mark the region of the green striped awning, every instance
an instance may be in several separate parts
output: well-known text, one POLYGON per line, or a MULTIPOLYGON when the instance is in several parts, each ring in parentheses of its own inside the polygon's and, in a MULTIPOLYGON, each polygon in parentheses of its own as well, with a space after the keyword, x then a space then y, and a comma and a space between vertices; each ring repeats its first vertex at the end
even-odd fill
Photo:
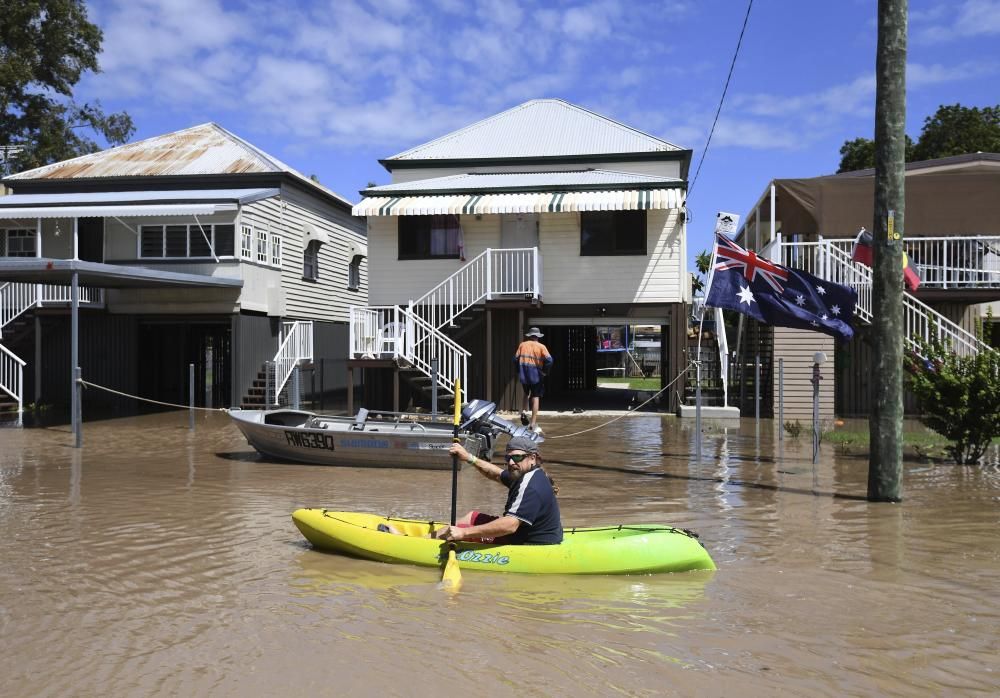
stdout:
POLYGON ((549 213, 610 210, 635 210, 680 209, 686 195, 682 189, 646 189, 632 190, 471 194, 388 197, 368 197, 353 207, 352 214, 359 216, 381 216, 459 214, 549 213))

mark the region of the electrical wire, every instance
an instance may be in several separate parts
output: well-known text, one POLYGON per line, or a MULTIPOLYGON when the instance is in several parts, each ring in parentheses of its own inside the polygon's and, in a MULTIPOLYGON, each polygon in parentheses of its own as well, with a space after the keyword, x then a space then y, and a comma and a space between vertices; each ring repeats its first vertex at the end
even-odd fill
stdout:
POLYGON ((753 2, 753 0, 749 0, 746 13, 724 87, 716 113, 704 148, 701 154, 695 174, 688 188, 687 197, 689 199, 699 175, 720 115, 737 59, 748 22, 753 2))

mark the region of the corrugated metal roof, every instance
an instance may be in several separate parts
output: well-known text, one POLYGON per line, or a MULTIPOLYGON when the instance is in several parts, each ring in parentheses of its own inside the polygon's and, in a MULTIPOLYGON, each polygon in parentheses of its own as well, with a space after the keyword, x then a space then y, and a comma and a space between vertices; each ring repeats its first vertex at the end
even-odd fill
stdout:
POLYGON ((209 175, 255 173, 285 173, 350 205, 350 201, 309 178, 215 123, 210 122, 204 124, 32 169, 5 177, 7 181, 107 178, 188 175, 209 175))
POLYGON ((583 108, 558 99, 532 100, 391 157, 386 160, 462 159, 565 156, 670 151, 683 150, 678 146, 657 138, 583 108))
POLYGON ((12 220, 29 221, 40 218, 81 218, 132 217, 189 216, 208 215, 229 211, 236 212, 236 203, 190 203, 174 204, 104 204, 53 206, 0 207, 0 220, 12 220))
POLYGON ((102 204, 137 204, 146 203, 231 201, 241 203, 247 203, 278 195, 280 190, 273 188, 249 188, 243 189, 169 190, 110 192, 85 192, 29 194, 14 194, 0 198, 0 208, 32 206, 48 206, 102 204))
POLYGON ((394 216, 407 215, 537 213, 587 211, 677 209, 683 205, 684 191, 680 189, 646 189, 640 190, 471 194, 416 196, 386 196, 365 198, 353 208, 353 214, 359 216, 394 216))
POLYGON ((591 170, 535 172, 491 173, 471 173, 384 185, 363 190, 362 194, 366 196, 397 194, 408 192, 469 192, 494 190, 517 191, 572 189, 587 189, 639 187, 646 188, 681 186, 685 183, 679 179, 632 173, 593 169, 591 170))

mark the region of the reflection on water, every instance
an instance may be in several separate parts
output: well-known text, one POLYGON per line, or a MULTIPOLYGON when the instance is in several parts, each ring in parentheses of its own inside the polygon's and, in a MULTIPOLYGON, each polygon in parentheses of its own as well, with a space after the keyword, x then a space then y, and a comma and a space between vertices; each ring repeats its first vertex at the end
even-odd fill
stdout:
MULTIPOLYGON (((864 501, 868 461, 823 447, 819 466, 812 466, 810 438, 777 440, 772 421, 704 424, 702 463, 696 462, 694 426, 671 417, 633 416, 587 434, 545 442, 546 470, 557 480, 567 525, 660 522, 696 530, 720 567, 716 573, 623 577, 532 576, 467 572, 459 595, 441 593, 434 569, 383 564, 312 551, 291 524, 290 512, 306 505, 445 520, 450 509, 450 473, 304 466, 267 461, 253 453, 224 415, 202 416, 193 434, 183 413, 87 423, 83 450, 75 450, 69 429, 0 430, 0 664, 5 695, 299 695, 308 692, 409 695, 448 683, 448 693, 518 691, 557 696, 628 694, 926 695, 997 691, 996 638, 1000 636, 998 507, 1000 503, 1000 467, 995 446, 985 468, 907 462, 903 505, 871 505, 864 501)), ((503 492, 468 468, 460 474, 459 509, 500 506, 503 492)), ((545 424, 550 437, 596 427, 601 419, 569 417, 545 424)))

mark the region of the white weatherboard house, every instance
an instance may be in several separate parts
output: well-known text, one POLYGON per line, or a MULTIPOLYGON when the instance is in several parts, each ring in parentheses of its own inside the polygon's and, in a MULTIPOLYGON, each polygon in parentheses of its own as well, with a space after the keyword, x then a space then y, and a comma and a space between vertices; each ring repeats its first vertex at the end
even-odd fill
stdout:
MULTIPOLYGON (((740 242, 760 255, 790 267, 804 269, 821 278, 854 287, 858 293, 854 340, 839 346, 827 335, 787 328, 770 328, 747 321, 742 338, 731 337, 728 345, 742 347, 734 366, 753 367, 755 354, 761 356, 763 413, 778 416, 778 361, 784 368, 785 417, 808 418, 812 412, 813 387, 811 381, 814 352, 823 351, 828 359, 821 365, 820 416, 867 416, 871 406, 871 373, 873 362, 870 328, 880 309, 872 305, 872 269, 851 259, 854 239, 861 227, 871 228, 874 208, 874 173, 871 169, 810 178, 772 180, 747 218, 739 234, 740 242)), ((958 354, 971 355, 1000 344, 1000 324, 985 322, 982 339, 976 329, 1000 298, 1000 153, 974 153, 906 164, 905 179, 906 202, 901 244, 921 283, 915 293, 907 291, 903 295, 906 350, 917 350, 916 339, 940 334, 958 354)), ((740 385, 753 384, 736 373, 729 404, 739 404, 740 385)), ((743 391, 743 413, 753 409, 746 398, 753 398, 753 388, 743 391)), ((916 402, 908 394, 904 405, 909 413, 916 412, 916 402)))
POLYGON ((391 400, 396 404, 426 398, 428 377, 435 359, 443 395, 452 392, 455 379, 461 379, 469 397, 491 399, 505 408, 520 407, 520 396, 511 356, 528 326, 540 326, 556 362, 547 384, 548 395, 595 387, 596 326, 637 324, 664 328, 664 381, 681 371, 691 281, 686 267, 685 188, 692 152, 560 99, 535 99, 380 161, 391 175, 391 183, 366 189, 353 213, 367 218, 371 305, 352 308, 352 366, 369 369, 370 401, 391 400))
MULTIPOLYGON (((346 361, 349 305, 367 303, 364 223, 350 214, 351 203, 219 126, 209 123, 12 175, 3 181, 14 193, 0 198, 0 394, 15 404, 69 402, 72 364, 80 366, 83 379, 131 394, 187 405, 189 364, 196 364, 196 402, 218 407, 262 400, 264 389, 252 385, 266 362, 273 362, 272 393, 287 385, 293 368, 325 359, 346 361), (79 340, 74 342, 70 310, 73 279, 78 283, 79 340)), ((86 403, 133 407, 134 402, 89 389, 86 403)), ((326 389, 345 389, 343 364, 326 372, 326 389)))

